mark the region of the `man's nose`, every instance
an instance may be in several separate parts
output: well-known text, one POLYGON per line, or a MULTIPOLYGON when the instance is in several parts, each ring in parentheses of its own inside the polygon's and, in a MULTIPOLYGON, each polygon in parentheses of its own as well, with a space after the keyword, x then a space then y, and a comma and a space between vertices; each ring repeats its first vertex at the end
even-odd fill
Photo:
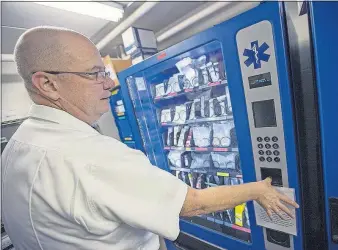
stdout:
POLYGON ((114 88, 115 84, 116 85, 114 81, 115 80, 113 80, 109 77, 105 80, 104 84, 104 88, 105 90, 109 90, 113 88, 114 88))

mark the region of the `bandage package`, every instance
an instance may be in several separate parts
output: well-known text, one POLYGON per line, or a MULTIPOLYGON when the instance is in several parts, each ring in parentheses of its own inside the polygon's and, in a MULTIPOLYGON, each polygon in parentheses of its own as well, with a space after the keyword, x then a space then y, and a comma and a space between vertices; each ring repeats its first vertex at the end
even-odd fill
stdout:
POLYGON ((191 154, 192 158, 191 169, 198 168, 210 168, 210 154, 206 153, 198 153, 192 152, 191 154))
POLYGON ((212 125, 213 132, 212 145, 215 147, 230 147, 232 142, 231 139, 231 132, 234 128, 234 124, 233 121, 224 121, 226 122, 214 123, 212 125))
POLYGON ((229 169, 233 169, 234 170, 238 168, 237 166, 238 158, 238 153, 236 152, 232 152, 216 153, 212 152, 211 155, 212 160, 213 162, 213 166, 217 168, 229 169))
POLYGON ((192 131, 193 135, 194 145, 197 147, 209 147, 211 144, 211 126, 207 125, 203 125, 199 126, 196 126, 192 127, 193 133, 192 131))

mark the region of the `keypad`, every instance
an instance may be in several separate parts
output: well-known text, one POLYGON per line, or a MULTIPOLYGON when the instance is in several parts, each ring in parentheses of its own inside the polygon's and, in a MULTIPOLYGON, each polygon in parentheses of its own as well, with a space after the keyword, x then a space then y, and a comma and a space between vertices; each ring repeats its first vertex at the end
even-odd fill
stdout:
POLYGON ((279 148, 279 144, 277 143, 279 140, 277 136, 269 137, 270 136, 266 136, 264 137, 258 137, 256 138, 259 143, 257 144, 259 157, 259 161, 263 162, 274 163, 272 162, 278 163, 282 160, 278 157, 280 154, 279 148), (271 145, 269 142, 271 142, 272 141, 271 145), (269 150, 272 149, 274 150, 269 150))
POLYGON ((265 137, 264 140, 266 142, 270 142, 270 137, 265 137))
POLYGON ((273 153, 275 156, 279 156, 280 154, 281 153, 277 150, 274 150, 273 153))

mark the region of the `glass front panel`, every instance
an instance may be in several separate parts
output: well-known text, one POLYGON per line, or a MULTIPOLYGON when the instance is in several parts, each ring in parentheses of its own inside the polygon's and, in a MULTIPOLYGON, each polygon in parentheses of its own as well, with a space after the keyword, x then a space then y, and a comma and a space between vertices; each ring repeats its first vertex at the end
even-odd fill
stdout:
MULTIPOLYGON (((242 183, 242 175, 241 166, 237 143, 236 131, 233 119, 232 108, 227 79, 221 47, 219 41, 214 41, 161 63, 143 72, 143 78, 147 86, 147 94, 152 103, 152 119, 144 114, 146 122, 155 122, 159 135, 152 138, 160 138, 165 158, 165 163, 173 175, 180 179, 190 186, 199 189, 224 185, 237 185, 242 183)), ((250 225, 246 204, 242 204, 233 209, 190 218, 183 218, 184 220, 194 223, 211 230, 240 239, 247 242, 251 242, 250 225)))

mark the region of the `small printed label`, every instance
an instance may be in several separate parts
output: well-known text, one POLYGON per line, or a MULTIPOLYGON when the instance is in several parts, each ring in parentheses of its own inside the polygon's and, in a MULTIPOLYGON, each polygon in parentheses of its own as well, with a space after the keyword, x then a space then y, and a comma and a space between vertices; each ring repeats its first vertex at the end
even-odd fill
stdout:
POLYGON ((166 52, 163 52, 157 56, 157 59, 160 60, 166 57, 167 56, 166 52))
POLYGON ((132 138, 130 137, 126 137, 123 139, 128 140, 132 140, 132 138))
POLYGON ((247 228, 242 227, 235 225, 233 225, 232 228, 235 229, 249 233, 251 232, 251 230, 247 228))
POLYGON ((217 176, 225 177, 229 177, 229 173, 219 172, 217 172, 217 176))
POLYGON ((188 147, 187 146, 186 151, 191 151, 191 149, 192 148, 188 147))
POLYGON ((212 82, 207 85, 209 86, 214 86, 219 85, 222 83, 219 81, 217 82, 212 82))
POLYGON ((201 148, 197 147, 199 148, 195 148, 196 151, 208 151, 208 148, 201 148))
POLYGON ((145 83, 143 77, 135 77, 135 83, 138 91, 145 91, 146 89, 145 83))
POLYGON ((220 152, 226 152, 230 150, 227 148, 213 148, 213 151, 220 152))
POLYGON ((117 116, 124 116, 124 113, 120 112, 119 113, 118 111, 117 116))

